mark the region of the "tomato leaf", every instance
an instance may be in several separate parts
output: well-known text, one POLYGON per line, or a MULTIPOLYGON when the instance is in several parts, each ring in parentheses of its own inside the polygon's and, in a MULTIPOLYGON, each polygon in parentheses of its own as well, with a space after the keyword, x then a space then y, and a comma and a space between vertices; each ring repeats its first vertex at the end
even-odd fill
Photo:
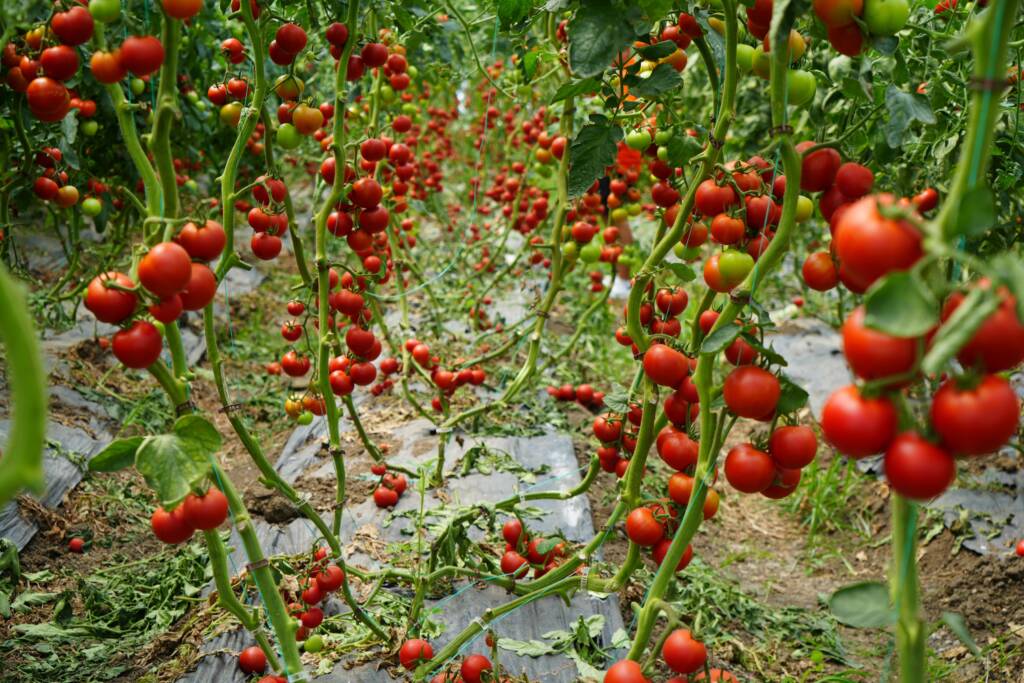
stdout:
POLYGON ((622 391, 615 391, 604 396, 604 404, 609 412, 622 415, 629 410, 628 395, 622 391))
POLYGON ((133 437, 126 439, 119 439, 114 441, 88 461, 88 470, 95 472, 114 472, 128 467, 134 464, 136 453, 143 440, 143 437, 133 437))
POLYGON ((749 345, 772 364, 784 367, 788 366, 786 359, 771 347, 761 343, 754 335, 745 332, 741 334, 741 338, 749 345))
POLYGON ((676 43, 666 40, 657 43, 639 48, 637 51, 645 60, 657 61, 672 54, 678 49, 676 43))
POLYGON ((888 588, 881 582, 868 581, 854 584, 840 588, 831 595, 828 601, 830 610, 839 623, 856 628, 883 628, 896 622, 896 611, 890 606, 888 588))
POLYGON ((212 455, 221 448, 222 439, 213 424, 206 419, 198 415, 187 415, 177 419, 172 430, 178 435, 183 438, 195 441, 197 448, 201 449, 208 455, 212 455))
POLYGON ((976 288, 971 290, 952 314, 940 327, 933 339, 929 350, 922 361, 922 371, 927 374, 938 374, 946 364, 970 339, 982 324, 999 306, 999 297, 990 289, 976 288))
POLYGON ((961 614, 947 611, 942 613, 941 620, 952 632, 967 648, 974 655, 978 655, 981 651, 971 635, 970 631, 964 618, 961 614))
POLYGON ((597 89, 601 82, 595 78, 591 77, 582 80, 569 82, 562 85, 555 93, 550 100, 551 104, 565 99, 569 97, 574 97, 581 94, 589 93, 597 89))
POLYGON ((614 163, 617 150, 617 144, 624 136, 621 128, 606 121, 598 121, 582 128, 572 142, 570 148, 570 166, 568 182, 568 192, 571 199, 583 195, 597 179, 604 175, 605 168, 614 163))
POLYGON ((713 331, 703 340, 700 351, 703 354, 716 353, 726 348, 741 333, 741 327, 733 323, 729 323, 713 331))
POLYGON ((960 202, 952 227, 953 237, 962 235, 970 237, 983 234, 996 223, 996 213, 995 198, 991 189, 986 184, 980 184, 966 191, 960 202))
POLYGON ((866 317, 865 322, 866 326, 893 336, 906 338, 920 336, 929 331, 939 321, 939 307, 936 298, 919 277, 909 272, 893 272, 872 286, 865 298, 866 317))
POLYGON ((779 379, 781 387, 781 393, 776 408, 776 413, 780 415, 796 412, 806 405, 809 399, 809 393, 784 375, 779 375, 779 379))
MULTIPOLYGON (((584 77, 598 75, 609 67, 622 50, 630 46, 634 36, 624 27, 625 12, 608 0, 591 0, 581 4, 567 28, 569 43, 569 62, 572 73, 584 77)), ((639 8, 633 7, 629 10, 635 15, 639 13, 639 8)))
POLYGON ((886 141, 890 147, 895 148, 902 146, 906 132, 915 120, 929 125, 935 123, 936 119, 929 104, 925 98, 909 93, 903 92, 893 85, 889 85, 885 94, 885 104, 889 114, 889 120, 886 126, 886 141))
POLYGON ((508 29, 509 27, 522 21, 528 17, 533 8, 534 4, 533 0, 496 0, 496 12, 503 29, 508 29))
POLYGON ((136 467, 151 488, 156 492, 161 504, 165 507, 173 507, 182 501, 189 492, 192 484, 206 476, 210 468, 209 458, 213 453, 206 448, 207 441, 203 437, 191 438, 176 433, 146 437, 136 453, 136 467))
POLYGON ((563 540, 556 536, 552 536, 541 541, 537 544, 537 552, 542 556, 547 554, 553 550, 563 540))
POLYGON ((696 138, 689 135, 674 135, 665 146, 668 153, 667 163, 675 167, 680 167, 689 163, 692 158, 702 150, 701 145, 696 138))
POLYGON ((670 64, 658 64, 647 78, 636 78, 636 83, 631 86, 631 93, 641 97, 652 98, 677 88, 681 85, 682 81, 679 73, 670 64))
POLYGON ((678 279, 683 282, 688 282, 693 281, 696 277, 695 271, 688 265, 684 263, 671 262, 666 264, 666 266, 673 274, 678 279))

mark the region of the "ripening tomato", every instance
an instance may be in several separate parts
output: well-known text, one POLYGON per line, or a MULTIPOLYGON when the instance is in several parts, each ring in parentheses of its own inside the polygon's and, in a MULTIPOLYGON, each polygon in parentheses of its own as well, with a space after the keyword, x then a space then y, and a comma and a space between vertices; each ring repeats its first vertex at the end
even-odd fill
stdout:
POLYGON ((149 367, 159 358, 162 348, 162 336, 154 325, 146 321, 136 320, 129 328, 118 331, 112 338, 112 350, 116 358, 128 368, 141 369, 149 367))
POLYGON ((846 25, 837 27, 831 27, 827 29, 827 36, 830 43, 834 49, 844 55, 852 57, 859 55, 863 51, 864 45, 864 35, 861 31, 860 27, 855 23, 851 23, 846 25))
POLYGON ((401 664, 405 669, 410 670, 414 669, 422 662, 427 661, 433 658, 433 650, 431 646, 427 641, 420 639, 410 639, 403 643, 399 651, 399 659, 401 664))
POLYGON ((151 516, 151 528, 155 536, 164 543, 177 544, 188 540, 195 531, 185 519, 181 505, 168 513, 163 507, 158 507, 151 516))
POLYGON ((886 477, 892 489, 906 498, 922 501, 932 499, 946 490, 956 477, 956 466, 954 458, 946 451, 913 432, 905 432, 896 437, 886 450, 884 460, 886 477))
POLYGON ((90 69, 95 79, 102 84, 109 84, 116 83, 124 79, 128 71, 120 61, 119 50, 108 52, 99 50, 94 52, 90 60, 90 69))
POLYGON ((761 368, 753 366, 741 366, 736 368, 727 376, 723 386, 723 398, 730 411, 739 416, 755 419, 762 419, 769 416, 774 412, 781 393, 781 387, 777 378, 771 373, 761 368))
POLYGON ((769 454, 759 450, 749 443, 745 443, 732 448, 726 456, 724 467, 726 478, 733 487, 744 493, 759 493, 771 486, 775 478, 776 466, 769 454))
POLYGON ((865 289, 891 271, 909 269, 922 255, 921 234, 909 221, 886 218, 879 211, 879 206, 894 207, 897 202, 892 195, 883 194, 861 198, 845 210, 837 223, 834 235, 835 254, 842 266, 842 270, 851 281, 865 289))
POLYGON ((125 288, 132 288, 136 285, 127 275, 114 271, 109 271, 94 278, 87 287, 84 305, 102 322, 117 324, 131 316, 135 309, 138 301, 136 295, 132 292, 107 287, 105 283, 109 282, 125 288))
MULTIPOLYGON (((897 337, 869 328, 865 324, 866 312, 864 306, 858 306, 849 315, 841 328, 843 352, 854 375, 865 380, 878 380, 906 374, 913 369, 924 346, 922 339, 915 337, 897 337)), ((904 378, 897 384, 905 384, 908 379, 904 378)))
POLYGON ((799 469, 809 464, 815 457, 817 446, 817 441, 813 429, 804 425, 794 425, 776 428, 770 437, 769 450, 772 458, 778 466, 788 469, 799 469))
POLYGON ((645 507, 639 507, 630 512, 626 520, 625 527, 627 535, 632 542, 644 547, 651 547, 664 537, 664 527, 655 517, 652 511, 645 507))
POLYGON ((813 8, 815 13, 828 28, 845 26, 854 22, 854 16, 859 17, 863 9, 863 0, 813 0, 813 8))
POLYGON ((676 629, 667 638, 662 648, 662 657, 669 668, 678 673, 692 673, 704 667, 707 657, 707 652, 703 643, 694 639, 689 630, 681 629, 676 629))
POLYGON ((859 458, 882 452, 895 437, 897 428, 897 416, 896 409, 887 397, 864 398, 855 385, 850 385, 832 393, 822 409, 821 426, 826 440, 842 453, 853 458, 859 458))
POLYGON ((1017 431, 1020 415, 1020 402, 1013 388, 1007 380, 997 375, 986 375, 977 385, 960 388, 955 380, 947 380, 934 395, 931 408, 932 424, 946 446, 955 453, 966 455, 981 455, 994 452, 1006 443, 1017 431))
POLYGON ((228 514, 228 498, 217 488, 211 486, 205 495, 199 496, 189 493, 182 505, 183 513, 187 522, 196 529, 207 531, 218 528, 225 520, 228 514))

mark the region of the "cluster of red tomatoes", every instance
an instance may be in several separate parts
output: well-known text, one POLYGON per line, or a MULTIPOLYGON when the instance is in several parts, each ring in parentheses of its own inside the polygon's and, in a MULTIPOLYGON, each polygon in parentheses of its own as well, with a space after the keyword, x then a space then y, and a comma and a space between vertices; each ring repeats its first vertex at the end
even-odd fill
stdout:
POLYGON ((170 544, 178 544, 190 539, 196 530, 210 531, 217 528, 227 519, 229 506, 227 498, 218 488, 211 486, 204 495, 198 496, 193 493, 188 494, 181 504, 169 511, 162 507, 158 507, 151 516, 151 528, 154 534, 160 541, 170 544))
POLYGON ((65 208, 75 205, 79 199, 79 192, 76 186, 68 183, 69 177, 66 170, 58 170, 58 166, 63 160, 63 153, 56 147, 46 147, 36 154, 35 163, 43 169, 40 176, 34 181, 33 190, 37 197, 44 201, 54 201, 58 206, 65 208))
POLYGON ((284 182, 276 178, 262 176, 256 180, 252 193, 258 205, 247 210, 247 220, 254 233, 250 241, 250 245, 254 255, 261 260, 271 260, 277 257, 282 249, 282 238, 289 230, 289 219, 283 205, 288 192, 284 182))
MULTIPOLYGON (((842 326, 843 352, 854 376, 871 384, 861 387, 850 385, 834 392, 824 406, 821 422, 825 438, 842 453, 857 458, 884 452, 885 475, 891 487, 905 497, 924 501, 943 493, 956 476, 955 456, 977 456, 992 453, 1008 442, 1017 431, 1021 403, 1009 381, 996 373, 1012 369, 1024 361, 1024 327, 1017 315, 1015 299, 1005 290, 999 290, 1000 305, 956 355, 965 372, 945 379, 933 394, 928 412, 932 429, 928 432, 905 428, 910 409, 903 388, 920 378, 919 363, 934 337, 962 303, 966 295, 957 291, 944 302, 940 327, 920 337, 896 337, 866 326, 863 307, 853 310, 842 326)), ((862 227, 869 230, 879 227, 866 222, 862 227)), ((984 280, 976 286, 991 287, 984 280)), ((880 216, 876 221, 893 222, 880 216)))
POLYGON ((560 561, 565 555, 565 542, 556 537, 543 538, 538 536, 531 538, 518 518, 509 520, 503 525, 502 534, 506 544, 500 563, 500 568, 503 574, 514 579, 524 578, 532 566, 534 570, 534 578, 538 578, 557 567, 560 561))
POLYGON ((553 386, 546 387, 547 394, 556 400, 566 402, 575 401, 585 408, 593 410, 598 410, 603 407, 605 394, 601 391, 597 391, 589 384, 581 384, 574 388, 571 384, 565 384, 559 387, 553 386))
POLYGON ((328 560, 328 549, 322 546, 314 552, 312 560, 299 570, 303 577, 300 581, 299 592, 300 601, 292 602, 288 605, 289 613, 300 621, 301 625, 296 634, 296 640, 306 641, 311 630, 319 626, 325 617, 321 608, 317 607, 328 595, 340 589, 345 579, 344 570, 328 560))
MULTIPOLYGON (((685 683, 706 680, 703 672, 707 659, 707 650, 702 642, 693 638, 691 631, 684 629, 675 629, 666 637, 661 652, 663 661, 672 671, 682 674, 696 674, 685 679, 676 677, 669 679, 668 683, 685 683)), ((631 660, 622 660, 611 666, 604 677, 604 683, 647 683, 648 679, 643 674, 643 670, 639 663, 631 660)), ((710 680, 724 682, 737 680, 732 674, 718 670, 712 670, 710 680)))
POLYGON ((175 241, 155 244, 140 260, 136 271, 141 290, 127 274, 114 271, 101 274, 92 280, 86 290, 85 305, 101 322, 122 325, 123 329, 114 334, 112 344, 113 353, 126 367, 139 369, 148 367, 158 359, 162 349, 162 333, 154 323, 137 317, 140 300, 149 302, 146 312, 159 323, 169 323, 178 319, 184 311, 197 311, 208 305, 215 295, 217 283, 214 273, 205 262, 219 256, 227 239, 221 225, 209 219, 202 227, 190 222, 185 224, 175 241))
POLYGON ((390 508, 396 505, 408 486, 408 482, 404 474, 400 473, 395 474, 389 473, 385 464, 376 462, 370 469, 373 474, 380 477, 378 485, 374 490, 373 497, 375 504, 380 508, 390 508))
MULTIPOLYGON (((405 349, 419 366, 429 371, 431 378, 438 391, 448 400, 459 387, 467 385, 480 386, 486 381, 486 372, 479 367, 471 368, 467 367, 456 370, 446 370, 441 368, 439 357, 431 354, 429 346, 416 339, 408 339, 404 345, 405 349)), ((435 412, 442 412, 444 407, 441 396, 432 398, 432 407, 435 412)))
MULTIPOLYGON (((685 290, 680 287, 659 289, 655 297, 655 303, 646 302, 642 303, 639 312, 640 323, 650 334, 670 337, 678 337, 682 330, 682 325, 679 317, 685 310, 689 302, 688 295, 685 290)), ((634 355, 639 354, 639 349, 628 335, 625 326, 620 326, 615 333, 615 339, 620 345, 630 347, 634 355)), ((623 308, 623 318, 627 318, 627 308, 623 308)), ((662 350, 657 350, 654 355, 660 354, 662 350)))

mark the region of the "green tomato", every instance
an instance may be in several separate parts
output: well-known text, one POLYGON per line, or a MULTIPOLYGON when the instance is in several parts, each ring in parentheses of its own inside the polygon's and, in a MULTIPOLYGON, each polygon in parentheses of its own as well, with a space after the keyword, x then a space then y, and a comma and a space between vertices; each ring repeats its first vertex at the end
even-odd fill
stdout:
POLYGON ((303 411, 296 420, 299 425, 309 425, 313 420, 313 414, 308 411, 303 411))
POLYGON ((667 162, 669 158, 669 149, 665 146, 659 146, 657 149, 657 157, 659 160, 667 162))
POLYGON ((323 638, 318 634, 314 634, 307 638, 304 644, 304 650, 308 653, 316 653, 322 650, 324 646, 323 638))
POLYGON ((880 36, 892 36, 905 26, 910 14, 910 7, 907 0, 865 0, 863 17, 871 35, 880 36))
POLYGON ((767 80, 770 76, 770 69, 771 59, 769 55, 764 51, 763 46, 759 45, 754 49, 752 64, 752 69, 755 74, 760 77, 767 80))
POLYGON ((580 260, 586 263, 593 263, 599 260, 601 253, 601 247, 595 240, 581 247, 579 255, 580 260))
POLYGON ((652 139, 651 135, 648 131, 642 130, 636 130, 628 133, 625 139, 627 146, 634 150, 642 151, 646 149, 650 146, 652 139))
POLYGON ((673 138, 673 131, 670 129, 661 129, 656 132, 654 139, 655 143, 659 145, 667 145, 669 141, 673 138))
POLYGON ((389 85, 382 85, 380 89, 380 96, 383 101, 387 103, 393 102, 396 96, 394 89, 389 85))
POLYGON ((199 101, 195 103, 196 108, 201 112, 206 112, 210 105, 207 101, 203 100, 199 100, 199 101))
POLYGON ((86 216, 93 217, 99 215, 102 211, 103 206, 101 201, 94 197, 88 197, 81 202, 81 210, 86 216))
POLYGON ((418 68, 414 65, 409 65, 407 68, 407 72, 410 78, 414 80, 418 77, 419 73, 418 68))
POLYGON ((140 78, 133 78, 130 82, 130 89, 133 95, 138 96, 144 92, 146 88, 146 83, 140 78))
POLYGON ((195 90, 191 90, 187 93, 186 97, 190 103, 194 104, 199 101, 199 95, 195 90))
POLYGON ((117 20, 120 15, 120 0, 90 0, 88 7, 90 13, 95 20, 104 23, 111 23, 117 20))
POLYGON ((627 209, 620 206, 612 210, 611 214, 611 218, 613 222, 619 222, 627 219, 630 215, 627 209))
POLYGON ((684 261, 692 261, 700 257, 701 253, 701 247, 688 247, 681 243, 677 243, 674 247, 673 250, 676 257, 684 261))
POLYGON ((728 284, 734 285, 740 283, 747 276, 754 266, 754 260, 749 254, 735 250, 730 249, 723 252, 719 257, 719 270, 724 281, 728 284))
POLYGON ((412 116, 416 115, 418 112, 418 108, 415 104, 411 103, 404 103, 402 106, 402 112, 407 115, 412 116))
POLYGON ((681 242, 676 244, 673 248, 673 252, 678 259, 683 259, 687 248, 681 242))
POLYGON ((737 66, 740 72, 744 73, 748 73, 752 71, 755 52, 755 47, 742 43, 737 45, 736 60, 737 58, 737 66))
POLYGON ((804 70, 797 69, 789 71, 787 82, 787 100, 789 105, 796 106, 802 106, 812 101, 816 91, 816 80, 814 76, 811 72, 804 70))
POLYGON ((638 203, 635 203, 627 205, 626 209, 629 215, 634 217, 639 215, 643 209, 642 205, 638 203))
POLYGON ((798 198, 796 213, 796 222, 801 223, 807 220, 812 215, 814 207, 812 200, 804 195, 800 195, 798 198))
POLYGON ((276 141, 282 148, 288 150, 294 149, 301 144, 301 135, 293 125, 289 123, 280 124, 275 137, 276 141))
POLYGON ((82 134, 88 137, 94 136, 98 131, 98 123, 94 120, 86 120, 80 124, 79 129, 82 134))
POLYGON ((574 261, 578 255, 578 247, 576 241, 570 241, 562 245, 562 255, 564 259, 570 262, 574 261))
POLYGON ((190 178, 185 182, 183 188, 190 192, 194 193, 198 191, 198 185, 195 180, 190 178))

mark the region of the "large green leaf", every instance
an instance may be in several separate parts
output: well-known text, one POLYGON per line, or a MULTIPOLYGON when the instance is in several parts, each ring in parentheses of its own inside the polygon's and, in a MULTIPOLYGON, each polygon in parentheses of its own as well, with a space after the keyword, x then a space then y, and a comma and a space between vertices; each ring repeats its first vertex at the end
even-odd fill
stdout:
POLYGON ((534 6, 534 0, 495 0, 496 12, 501 24, 502 28, 506 29, 513 25, 522 21, 528 17, 534 6))
POLYGON ((939 307, 936 298, 919 277, 909 272, 893 272, 872 286, 865 299, 866 314, 865 319, 866 326, 893 336, 907 338, 920 336, 932 329, 939 319, 939 307))
POLYGON ((131 438, 115 440, 99 453, 88 461, 88 470, 96 472, 114 472, 130 466, 134 463, 136 453, 143 440, 143 437, 131 437, 131 438))
POLYGON ((614 58, 632 43, 633 37, 625 22, 623 9, 617 6, 609 0, 588 0, 582 3, 568 26, 569 50, 569 62, 572 70, 577 76, 585 77, 598 75, 610 66, 614 58))
POLYGON ((600 86, 600 81, 595 78, 588 78, 580 80, 568 82, 559 87, 555 94, 551 97, 550 102, 553 103, 582 94, 593 92, 600 86))
POLYGON ((964 235, 969 237, 983 234, 996 223, 996 214, 995 197, 991 189, 984 183, 967 190, 961 199, 956 211, 956 216, 952 226, 954 236, 964 235))
POLYGON ((716 353, 726 348, 742 331, 741 327, 733 323, 729 323, 713 331, 703 340, 700 351, 702 354, 711 353, 716 353))
POLYGON ((583 127, 572 142, 570 148, 570 166, 568 182, 569 196, 574 198, 582 195, 596 180, 604 175, 605 168, 614 163, 617 150, 617 144, 624 136, 621 128, 606 121, 600 121, 583 127))
POLYGON ((854 584, 841 588, 833 593, 828 602, 830 610, 835 618, 841 623, 856 628, 883 628, 896 622, 896 611, 890 606, 887 586, 879 582, 868 581, 854 584))
POLYGON ((793 382, 786 376, 783 375, 779 377, 781 388, 781 394, 776 406, 776 413, 780 415, 785 414, 792 413, 804 407, 808 403, 809 395, 807 391, 793 382))
POLYGON ((678 48, 674 42, 667 40, 645 46, 637 49, 637 52, 645 59, 653 61, 657 61, 674 53, 678 48))
POLYGON ((650 74, 647 78, 638 78, 636 84, 631 87, 631 93, 637 96, 652 98, 677 88, 681 85, 682 80, 678 72, 670 64, 659 64, 650 74))
POLYGON ((700 142, 694 137, 687 134, 681 135, 674 135, 665 146, 668 154, 667 163, 675 167, 681 167, 689 163, 692 158, 697 154, 701 152, 703 148, 700 142))
POLYGON ((162 505, 172 507, 181 502, 195 483, 207 476, 211 467, 211 459, 221 445, 221 438, 211 423, 198 416, 185 416, 177 421, 172 434, 147 437, 136 452, 136 467, 156 493, 162 505))

